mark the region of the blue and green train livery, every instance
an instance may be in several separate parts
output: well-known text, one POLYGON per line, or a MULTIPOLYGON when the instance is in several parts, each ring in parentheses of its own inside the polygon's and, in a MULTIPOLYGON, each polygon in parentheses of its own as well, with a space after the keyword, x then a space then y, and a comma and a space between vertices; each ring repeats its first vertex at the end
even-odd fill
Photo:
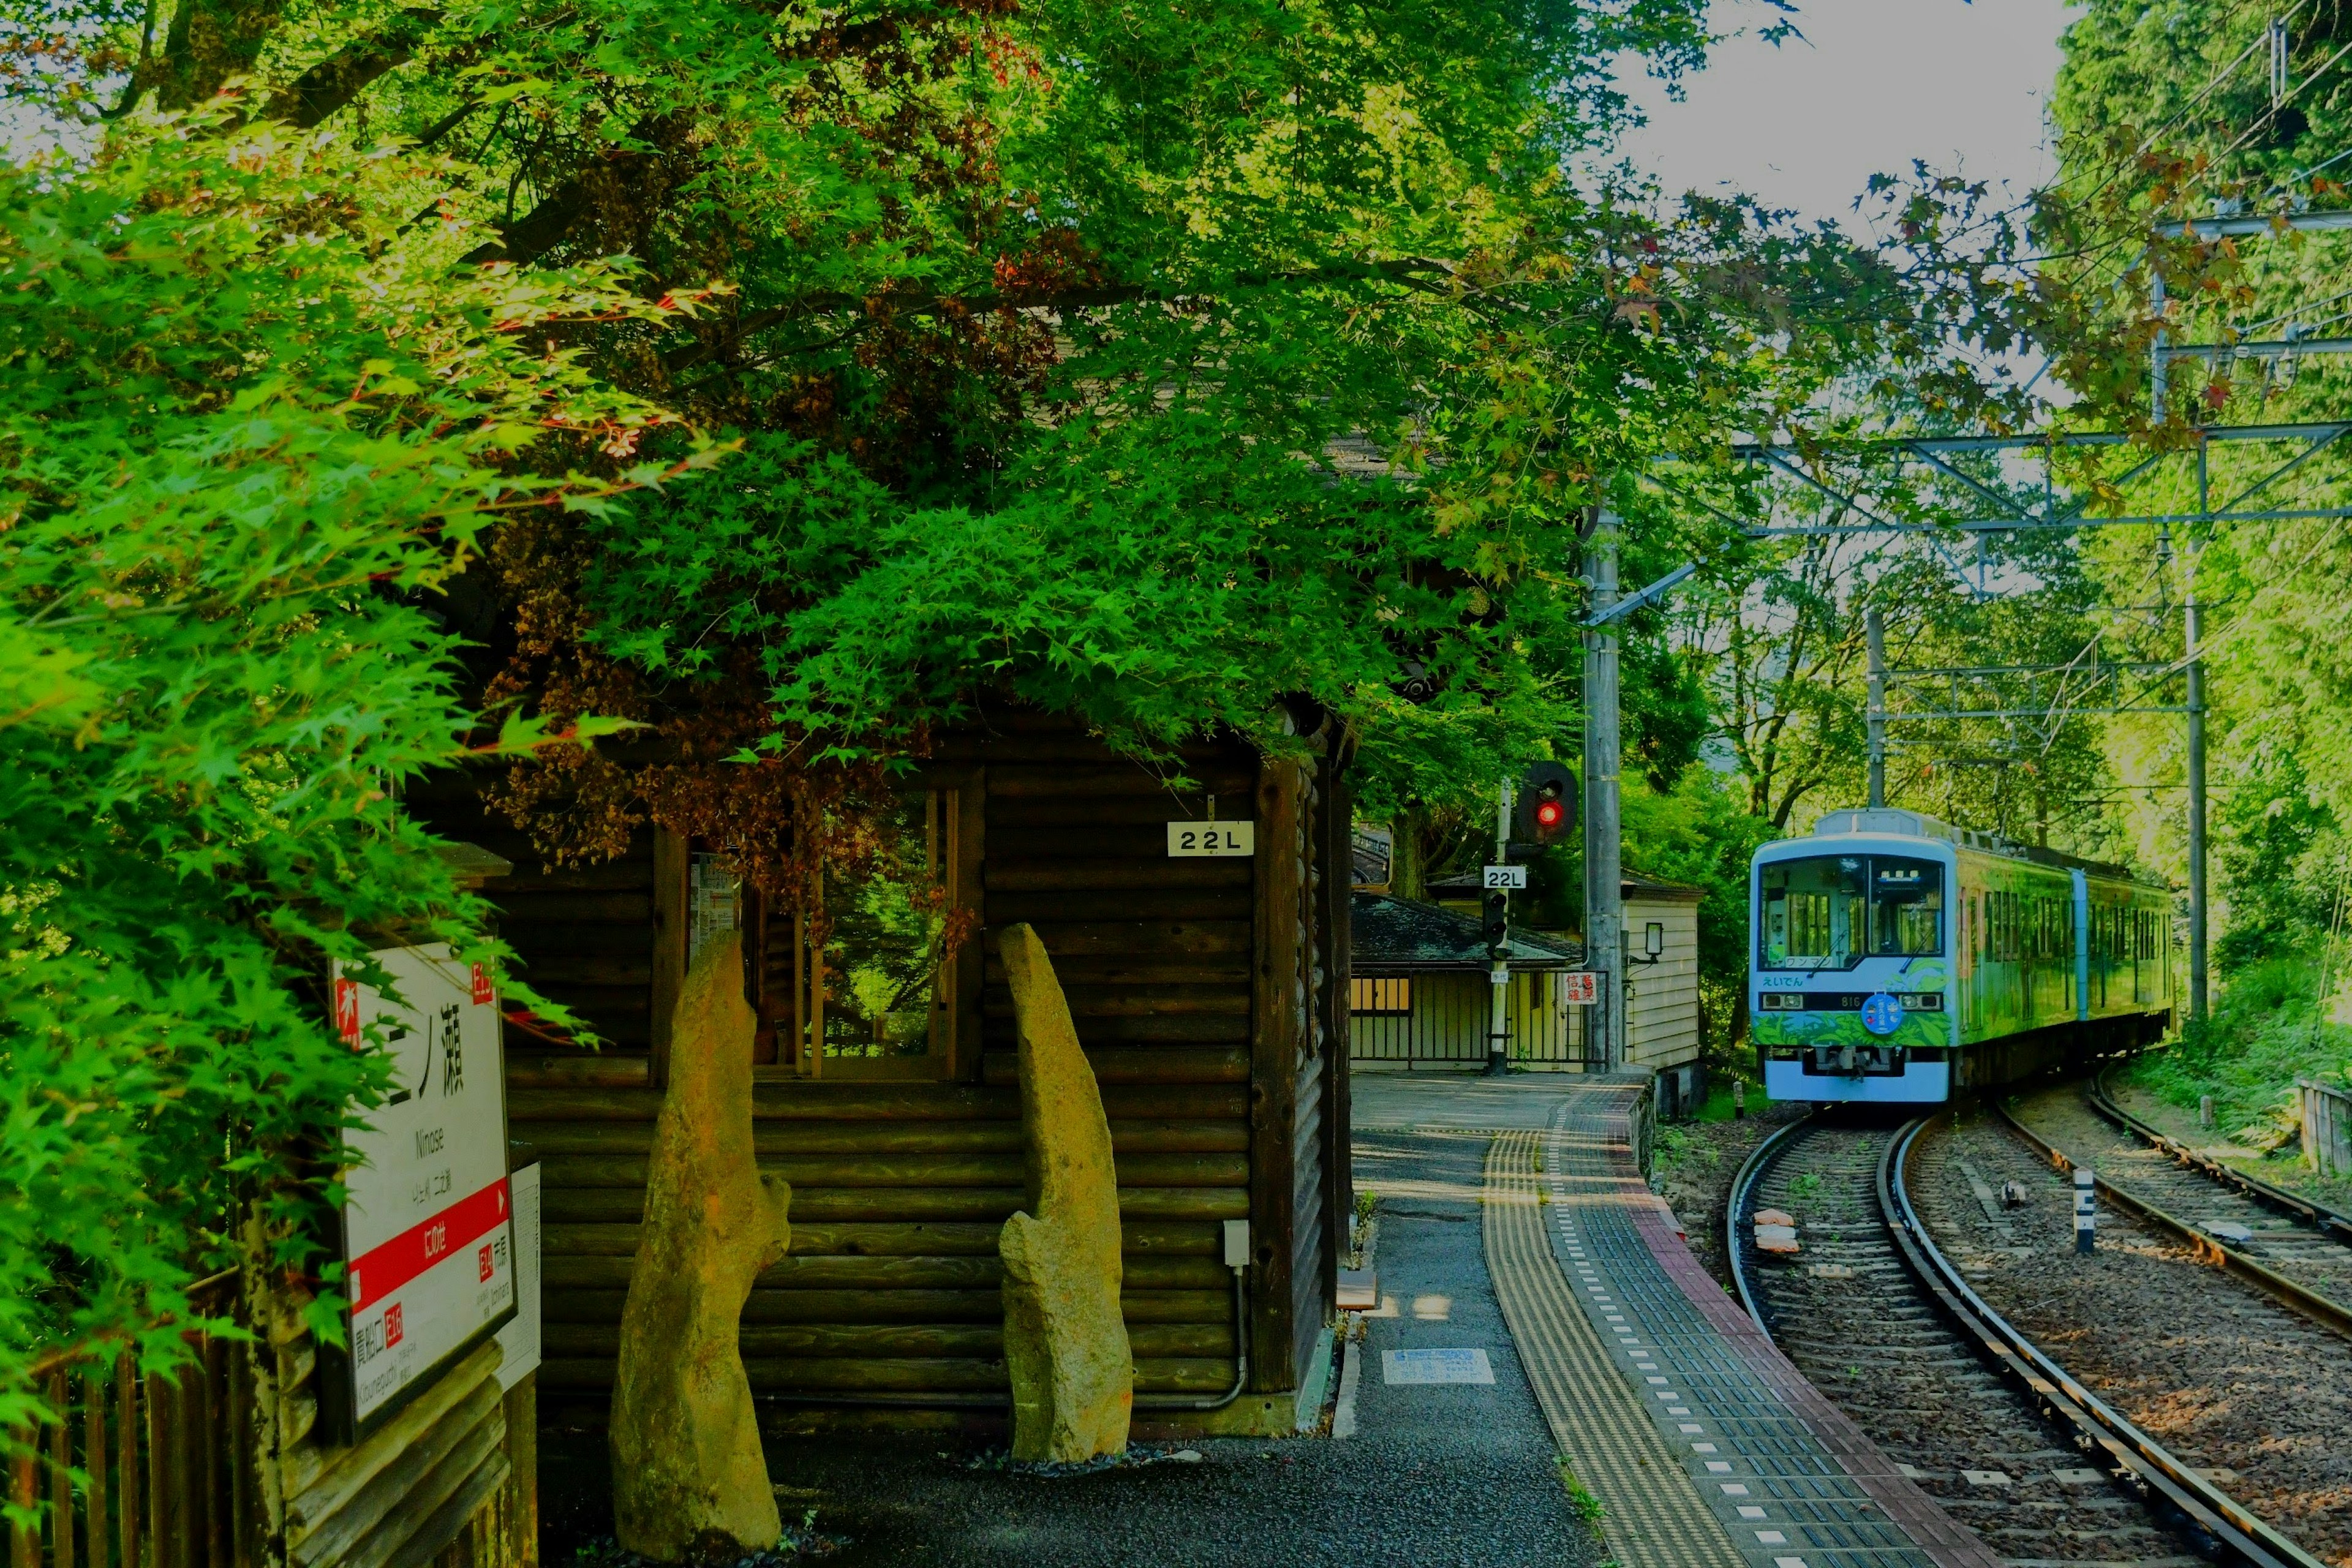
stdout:
POLYGON ((2170 1025, 2181 967, 2173 960, 2170 892, 2116 868, 2013 845, 1907 810, 1874 809, 1828 813, 1810 837, 1776 841, 1759 849, 1751 866, 1751 1025, 1770 1096, 1778 1100, 1933 1102, 2101 1053, 2160 1039, 2170 1025))

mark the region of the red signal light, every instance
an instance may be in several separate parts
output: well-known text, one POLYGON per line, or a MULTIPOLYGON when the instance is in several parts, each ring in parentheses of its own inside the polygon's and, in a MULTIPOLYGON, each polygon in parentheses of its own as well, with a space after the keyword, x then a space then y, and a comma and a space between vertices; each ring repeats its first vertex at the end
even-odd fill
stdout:
POLYGON ((1538 824, 1547 827, 1557 826, 1562 820, 1563 809, 1559 804, 1547 801, 1538 805, 1535 814, 1538 824))

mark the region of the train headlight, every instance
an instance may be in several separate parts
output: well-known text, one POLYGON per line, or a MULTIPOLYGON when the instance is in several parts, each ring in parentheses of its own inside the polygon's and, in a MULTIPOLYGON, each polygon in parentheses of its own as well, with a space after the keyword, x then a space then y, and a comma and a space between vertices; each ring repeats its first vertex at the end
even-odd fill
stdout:
POLYGON ((1906 1011, 1940 1011, 1944 1009, 1944 995, 1941 992, 1901 993, 1899 1001, 1906 1011))

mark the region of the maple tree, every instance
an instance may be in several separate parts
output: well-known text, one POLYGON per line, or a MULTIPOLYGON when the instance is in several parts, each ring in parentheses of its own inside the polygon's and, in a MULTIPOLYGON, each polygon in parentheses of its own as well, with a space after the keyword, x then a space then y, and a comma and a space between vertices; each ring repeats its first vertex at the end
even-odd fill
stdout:
MULTIPOLYGON (((1904 270, 1827 231, 1719 199, 1660 212, 1595 156, 1622 116, 1618 61, 1687 69, 1706 42, 1698 0, 1133 7, 992 0, 864 7, 488 0, 404 8, 370 0, 8 0, 0 5, 0 87, 50 116, 78 151, 9 171, 0 229, 6 581, 7 910, 16 925, 0 1050, 16 1164, 0 1205, 0 1394, 21 1402, 28 1355, 81 1334, 135 1332, 167 1357, 177 1290, 225 1246, 232 1190, 271 1190, 371 1092, 372 1055, 341 1053, 310 987, 322 952, 354 957, 368 925, 435 932, 497 959, 394 785, 497 752, 496 798, 561 858, 612 854, 646 819, 705 837, 788 896, 817 866, 884 857, 889 769, 990 700, 1064 710, 1139 753, 1222 729, 1279 751, 1318 711, 1354 731, 1369 802, 1444 806, 1570 732, 1582 531, 1603 502, 1629 517, 1628 576, 1726 544, 1737 524, 1664 501, 1638 479, 1660 454, 1735 489, 1727 436, 1778 426, 1852 368, 1928 361, 1942 345, 1904 270), (639 724, 628 749, 548 743, 639 724), (117 1216, 61 1247, 63 1212, 117 1216)), ((1696 689, 1647 611, 1630 623, 1633 742, 1670 783, 1696 742, 1696 689)))

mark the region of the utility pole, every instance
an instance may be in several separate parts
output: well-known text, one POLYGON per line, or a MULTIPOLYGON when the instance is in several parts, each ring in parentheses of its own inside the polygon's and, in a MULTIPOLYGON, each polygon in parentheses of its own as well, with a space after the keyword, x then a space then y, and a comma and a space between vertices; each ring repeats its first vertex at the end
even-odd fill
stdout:
POLYGON ((1614 624, 1601 619, 1618 600, 1619 519, 1604 507, 1597 512, 1587 555, 1591 583, 1591 620, 1602 622, 1584 633, 1583 679, 1585 742, 1585 931, 1588 964, 1597 973, 1591 1043, 1603 1071, 1615 1071, 1622 1060, 1622 916, 1621 875, 1619 651, 1614 624))
POLYGON ((1886 670, 1883 622, 1880 611, 1874 607, 1864 610, 1868 680, 1867 700, 1868 781, 1867 805, 1874 810, 1885 806, 1886 697, 1886 670))
MULTIPOLYGON (((2207 805, 2204 673, 2201 659, 2203 607, 2200 601, 2196 572, 2202 547, 2192 535, 2189 553, 2184 641, 2187 720, 2188 845, 2190 915, 2189 949, 2189 1016, 2202 1020, 2208 1014, 2207 805)), ((2198 475, 2200 512, 2209 510, 2207 450, 2200 441, 2198 452, 2198 475)))
MULTIPOLYGON (((1490 944, 1490 1026, 1486 1073, 1498 1078, 1507 1072, 1508 1003, 1509 982, 1507 926, 1502 942, 1490 944)), ((1509 844, 1512 824, 1513 790, 1507 778, 1498 783, 1494 865, 1507 866, 1510 863, 1509 844)), ((1507 911, 1509 892, 1507 889, 1486 896, 1500 899, 1507 911)))

